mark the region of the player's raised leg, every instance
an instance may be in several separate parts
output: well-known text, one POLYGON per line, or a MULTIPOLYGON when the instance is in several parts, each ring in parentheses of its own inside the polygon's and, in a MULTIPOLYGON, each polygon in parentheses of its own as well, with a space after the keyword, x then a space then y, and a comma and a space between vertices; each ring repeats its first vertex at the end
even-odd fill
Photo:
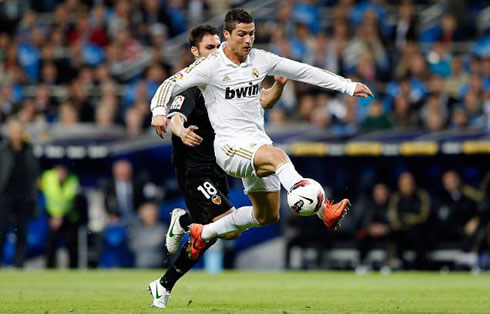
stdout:
POLYGON ((217 237, 221 237, 228 234, 232 234, 238 231, 244 231, 250 228, 274 223, 278 221, 279 217, 279 210, 280 194, 277 190, 272 192, 249 192, 248 194, 253 206, 248 206, 240 207, 231 214, 218 221, 205 225, 202 230, 197 224, 191 224, 191 235, 199 235, 205 242, 217 237))
MULTIPOLYGON (((268 145, 263 145, 248 156, 253 156, 254 170, 257 175, 249 175, 243 178, 244 187, 252 202, 253 207, 243 207, 221 220, 203 226, 196 224, 191 224, 190 241, 190 258, 196 258, 200 250, 205 247, 205 242, 226 233, 246 230, 251 227, 261 226, 277 222, 279 218, 279 208, 280 184, 288 191, 298 182, 304 179, 295 169, 289 158, 281 149, 268 145)), ((334 204, 325 198, 322 207, 317 214, 327 227, 336 228, 350 206, 350 202, 346 199, 334 204)), ((226 165, 237 165, 231 169, 224 169, 236 175, 241 175, 240 171, 246 174, 246 158, 238 158, 229 152, 242 152, 244 148, 236 148, 232 147, 227 150, 227 158, 229 162, 225 162, 226 165)), ((242 153, 242 157, 248 157, 242 153)))
MULTIPOLYGON (((269 145, 262 145, 255 154, 254 165, 257 176, 262 177, 276 174, 282 186, 289 192, 294 185, 304 179, 296 170, 286 153, 279 148, 269 145)), ((318 216, 328 228, 336 228, 350 206, 349 200, 345 199, 337 203, 333 203, 325 198, 323 206, 317 213, 318 216)))

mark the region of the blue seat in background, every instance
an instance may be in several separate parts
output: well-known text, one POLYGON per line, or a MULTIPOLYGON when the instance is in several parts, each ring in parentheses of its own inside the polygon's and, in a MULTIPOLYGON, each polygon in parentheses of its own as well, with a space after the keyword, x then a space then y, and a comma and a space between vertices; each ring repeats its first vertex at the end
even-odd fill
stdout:
POLYGON ((132 254, 129 249, 127 243, 127 233, 125 228, 121 225, 109 225, 105 230, 103 236, 104 244, 104 248, 101 257, 99 261, 99 266, 104 268, 123 267, 132 267, 134 263, 134 259, 132 254))

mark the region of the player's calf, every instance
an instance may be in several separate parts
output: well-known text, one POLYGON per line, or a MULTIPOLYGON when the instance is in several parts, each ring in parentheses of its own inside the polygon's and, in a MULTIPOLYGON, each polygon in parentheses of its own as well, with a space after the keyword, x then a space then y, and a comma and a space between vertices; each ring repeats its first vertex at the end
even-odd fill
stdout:
POLYGON ((262 226, 264 226, 277 223, 279 221, 280 217, 278 210, 277 212, 273 212, 271 213, 267 212, 263 212, 255 215, 256 219, 260 224, 262 226))
POLYGON ((242 233, 240 232, 232 232, 234 233, 230 233, 225 235, 221 235, 220 238, 222 239, 229 240, 233 240, 238 238, 242 233))

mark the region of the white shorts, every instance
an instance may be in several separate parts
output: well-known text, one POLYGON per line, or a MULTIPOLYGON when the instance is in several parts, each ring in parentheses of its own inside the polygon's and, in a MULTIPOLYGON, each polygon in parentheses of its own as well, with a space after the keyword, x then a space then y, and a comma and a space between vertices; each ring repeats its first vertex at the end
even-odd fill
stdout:
POLYGON ((252 192, 275 192, 280 191, 281 187, 279 179, 276 174, 261 178, 256 175, 253 162, 257 150, 263 145, 271 145, 271 142, 262 140, 254 141, 242 140, 242 141, 221 143, 215 139, 214 146, 217 164, 229 175, 235 177, 242 178, 245 194, 252 192))

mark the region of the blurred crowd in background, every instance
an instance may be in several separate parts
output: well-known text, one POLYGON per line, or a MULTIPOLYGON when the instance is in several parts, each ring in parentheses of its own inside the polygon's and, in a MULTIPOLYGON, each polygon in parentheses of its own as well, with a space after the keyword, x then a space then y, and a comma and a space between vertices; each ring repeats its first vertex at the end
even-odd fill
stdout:
MULTIPOLYGON (((256 14, 256 46, 289 58, 310 64, 367 84, 377 96, 373 99, 357 99, 294 82, 288 83, 278 104, 265 114, 268 125, 286 125, 290 122, 307 122, 328 130, 334 135, 347 135, 394 129, 423 129, 433 133, 449 129, 470 129, 490 130, 490 9, 486 1, 297 0, 275 1, 275 15, 256 14)), ((151 133, 149 101, 162 81, 192 62, 187 46, 182 46, 180 59, 167 54, 175 39, 187 32, 191 27, 246 1, 196 0, 45 0, 21 1, 0 1, 0 123, 4 125, 15 116, 32 134, 45 129, 65 132, 85 126, 95 130, 116 129, 132 138, 151 133)), ((413 173, 399 174, 398 183, 378 182, 368 194, 357 198, 350 220, 340 232, 326 235, 319 222, 295 218, 286 224, 284 234, 287 238, 286 267, 289 267, 289 254, 295 245, 311 246, 318 250, 328 249, 331 242, 351 241, 360 254, 359 266, 372 267, 368 252, 375 247, 388 252, 374 267, 390 266, 391 257, 399 257, 401 267, 428 269, 427 252, 443 242, 456 242, 455 247, 463 252, 460 264, 473 268, 485 255, 490 266, 488 220, 490 177, 482 175, 477 184, 465 186, 459 172, 449 170, 440 175, 442 190, 427 192, 417 186, 413 173), (402 253, 406 250, 415 250, 416 258, 406 260, 402 253), (316 228, 301 225, 315 222, 316 228), (319 236, 330 241, 315 241, 319 236)), ((87 202, 76 174, 70 172, 70 163, 57 165, 42 172, 29 147, 18 143, 20 125, 14 121, 6 134, 0 162, 0 193, 3 197, 0 222, 0 249, 10 226, 7 208, 15 211, 16 249, 14 265, 21 267, 26 257, 26 218, 31 216, 36 191, 40 188, 48 221, 46 254, 47 266, 55 267, 55 252, 60 237, 69 248, 70 266, 77 267, 79 240, 78 231, 87 221, 87 202), (38 176, 42 184, 26 187, 23 182, 34 182, 38 176)), ((166 259, 162 244, 166 229, 159 216, 159 203, 162 199, 159 188, 143 175, 145 169, 133 169, 128 160, 114 162, 113 176, 100 184, 104 199, 106 237, 98 250, 98 266, 161 267, 166 259)), ((315 260, 315 267, 321 267, 321 261, 315 260)))
MULTIPOLYGON (((341 134, 398 128, 422 128, 432 131, 454 128, 490 128, 490 18, 486 1, 473 1, 303 0, 275 1, 275 16, 256 14, 256 45, 283 56, 314 65, 367 84, 377 94, 375 99, 358 99, 330 93, 302 84, 290 83, 281 101, 267 116, 268 123, 283 124, 289 121, 307 121, 341 134), (419 14, 433 4, 437 4, 439 12, 430 16, 419 14)), ((0 3, 0 120, 5 121, 11 114, 18 114, 25 123, 40 125, 70 127, 80 123, 93 123, 102 128, 113 127, 125 129, 129 136, 136 136, 148 129, 150 117, 149 101, 162 80, 191 63, 192 58, 188 52, 177 60, 164 54, 170 40, 218 12, 222 13, 233 4, 247 3, 247 1, 193 0, 120 0, 116 1, 76 0, 47 0, 43 1, 7 1, 0 3)))

